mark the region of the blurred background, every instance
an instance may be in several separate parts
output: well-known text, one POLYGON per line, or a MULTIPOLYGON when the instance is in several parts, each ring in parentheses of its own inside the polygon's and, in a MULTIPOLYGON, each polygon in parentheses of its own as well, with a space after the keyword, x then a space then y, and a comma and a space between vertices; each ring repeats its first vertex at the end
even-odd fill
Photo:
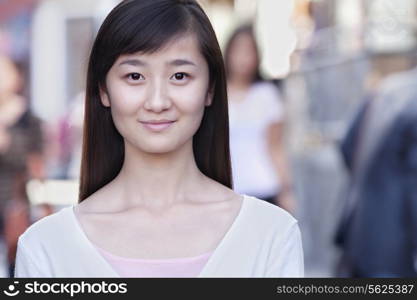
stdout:
MULTIPOLYGON (((414 182, 400 178, 412 178, 417 154, 413 132, 414 108, 412 104, 415 77, 417 0, 200 0, 213 25, 227 61, 230 103, 232 161, 237 191, 257 196, 286 209, 298 219, 303 237, 306 277, 365 276, 416 276, 416 261, 417 211, 405 214, 417 207, 411 194, 414 182), (391 262, 379 265, 385 258, 368 265, 360 262, 359 255, 368 260, 386 250, 391 256, 391 262), (390 190, 379 197, 378 187, 397 185, 398 194, 390 190), (253 153, 259 158, 251 163, 244 162, 238 158, 253 153), (238 152, 246 142, 260 145, 243 153, 238 152), (243 176, 252 172, 259 175, 254 187, 250 187, 251 178, 243 176), (237 66, 245 63, 251 71, 246 75, 237 66), (395 107, 368 103, 392 103, 400 99, 395 107), (247 44, 243 38, 246 32, 254 39, 247 44), (405 138, 399 140, 389 136, 394 133, 405 138), (402 249, 392 249, 391 244, 401 244, 402 249), (404 261, 396 260, 395 255, 408 258, 404 261), (237 28, 250 28, 248 31, 236 32, 237 28), (360 240, 373 240, 370 246, 360 240), (373 232, 363 228, 377 228, 373 232)), ((0 211, 1 215, 0 276, 8 278, 13 267, 18 236, 32 223, 62 207, 76 202, 81 154, 85 77, 89 52, 97 30, 108 12, 121 1, 115 0, 0 0, 0 211)))

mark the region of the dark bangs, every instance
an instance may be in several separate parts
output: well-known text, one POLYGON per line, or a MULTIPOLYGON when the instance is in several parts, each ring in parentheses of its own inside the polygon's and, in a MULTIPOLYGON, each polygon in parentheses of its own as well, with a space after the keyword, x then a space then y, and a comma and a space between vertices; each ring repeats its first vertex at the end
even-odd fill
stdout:
POLYGON ((193 18, 189 11, 181 4, 175 1, 162 1, 154 0, 151 6, 148 1, 131 0, 122 2, 111 12, 99 31, 97 40, 94 47, 96 51, 96 57, 100 57, 101 61, 95 66, 97 71, 100 75, 100 84, 104 83, 105 76, 118 57, 124 54, 130 54, 138 52, 149 53, 155 52, 177 37, 187 32, 192 28, 193 18))

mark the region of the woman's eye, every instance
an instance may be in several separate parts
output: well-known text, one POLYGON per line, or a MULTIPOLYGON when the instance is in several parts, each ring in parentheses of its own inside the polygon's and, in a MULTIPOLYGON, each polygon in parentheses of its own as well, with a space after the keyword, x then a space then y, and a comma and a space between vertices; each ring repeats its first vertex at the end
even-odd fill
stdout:
POLYGON ((136 81, 140 80, 140 79, 144 77, 139 73, 130 73, 129 75, 128 73, 128 78, 133 80, 136 81))
POLYGON ((178 72, 179 73, 175 73, 173 76, 175 80, 182 80, 186 78, 187 76, 188 78, 188 74, 187 74, 183 72, 178 72))

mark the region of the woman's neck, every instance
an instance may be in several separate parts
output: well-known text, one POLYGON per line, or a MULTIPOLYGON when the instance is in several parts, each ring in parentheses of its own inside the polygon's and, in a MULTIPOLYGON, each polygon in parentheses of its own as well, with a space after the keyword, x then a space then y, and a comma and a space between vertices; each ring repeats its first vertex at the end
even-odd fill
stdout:
POLYGON ((190 195, 197 194, 201 189, 201 184, 205 179, 205 177, 198 168, 194 158, 192 146, 192 141, 191 141, 176 151, 162 154, 146 153, 138 150, 131 145, 125 144, 125 160, 121 171, 114 181, 115 186, 119 191, 122 197, 116 201, 125 201, 119 204, 124 207, 142 206, 157 210, 166 208, 184 200, 190 195))
POLYGON ((228 83, 229 86, 236 90, 247 90, 250 86, 252 82, 250 79, 236 76, 233 76, 229 78, 228 83))

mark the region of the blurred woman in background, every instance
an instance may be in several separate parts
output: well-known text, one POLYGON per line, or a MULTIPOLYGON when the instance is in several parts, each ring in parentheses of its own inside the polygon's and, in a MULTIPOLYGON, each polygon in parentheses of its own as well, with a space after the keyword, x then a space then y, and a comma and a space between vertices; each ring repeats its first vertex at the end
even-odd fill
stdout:
POLYGON ((16 65, 7 56, 0 56, 0 175, 0 239, 4 239, 6 246, 9 277, 13 275, 15 257, 18 237, 30 224, 30 213, 26 191, 26 183, 31 178, 43 179, 45 174, 42 152, 43 144, 43 136, 41 128, 41 121, 30 112, 26 98, 21 96, 24 85, 22 75, 16 65))
POLYGON ((292 196, 290 175, 284 152, 283 137, 284 110, 279 91, 275 85, 262 79, 259 70, 260 59, 255 38, 251 24, 238 27, 231 36, 225 48, 225 57, 228 87, 230 131, 230 146, 232 161, 233 179, 235 191, 251 195, 280 206, 290 212, 294 212, 294 201, 292 196))

